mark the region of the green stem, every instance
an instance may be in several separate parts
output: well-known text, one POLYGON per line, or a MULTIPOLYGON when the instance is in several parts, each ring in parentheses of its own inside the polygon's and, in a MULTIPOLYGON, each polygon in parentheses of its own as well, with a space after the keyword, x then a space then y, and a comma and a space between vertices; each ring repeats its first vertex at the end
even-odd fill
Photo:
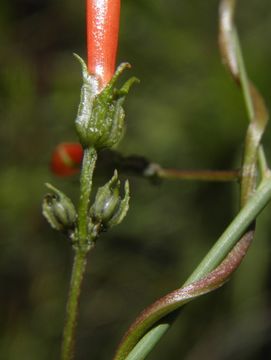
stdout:
MULTIPOLYGON (((271 174, 267 172, 266 176, 255 193, 234 219, 218 240, 184 284, 184 286, 202 278, 219 265, 233 247, 239 240, 242 235, 251 223, 263 209, 271 199, 271 174)), ((146 333, 136 345, 125 359, 126 360, 143 360, 159 340, 169 328, 172 323, 166 319, 146 333)), ((118 355, 113 360, 123 360, 121 349, 120 347, 118 355)))
POLYGON ((251 92, 251 88, 249 80, 247 74, 240 44, 238 34, 235 28, 233 26, 233 35, 232 33, 233 44, 235 47, 237 64, 238 64, 240 84, 244 99, 248 117, 249 121, 249 125, 246 136, 245 143, 242 171, 241 189, 240 202, 242 207, 244 205, 251 195, 255 187, 256 181, 256 164, 257 150, 259 146, 261 136, 264 130, 261 126, 255 126, 258 120, 255 115, 254 105, 251 92))
POLYGON ((75 254, 71 278, 70 287, 66 309, 66 320, 64 329, 63 334, 62 349, 61 356, 61 360, 72 360, 74 355, 75 335, 78 315, 79 301, 81 291, 81 287, 86 266, 87 260, 87 251, 83 251, 77 250, 75 254))
POLYGON ((238 34, 235 28, 234 27, 232 36, 236 52, 236 57, 238 65, 240 84, 243 95, 249 121, 249 122, 253 122, 255 115, 253 100, 252 99, 250 89, 250 85, 246 70, 245 64, 243 58, 241 47, 239 39, 238 34))
MULTIPOLYGON (((250 124, 246 135, 246 139, 242 169, 241 190, 241 207, 245 207, 244 210, 241 210, 232 223, 226 230, 218 240, 214 246, 191 275, 185 284, 192 282, 197 280, 217 266, 223 259, 225 253, 229 252, 232 247, 235 243, 235 237, 240 238, 244 230, 243 226, 244 224, 246 228, 256 216, 250 208, 251 207, 256 211, 258 201, 264 193, 259 193, 260 196, 253 197, 253 202, 248 203, 250 206, 244 206, 252 195, 256 181, 256 164, 257 150, 259 146, 260 138, 265 128, 259 125, 258 128, 253 125, 259 120, 255 116, 254 104, 252 99, 250 86, 243 58, 237 31, 233 27, 233 43, 236 53, 236 58, 238 66, 241 90, 243 94, 250 124), (247 211, 253 216, 248 223, 245 220, 245 216, 247 211)), ((259 192, 265 182, 269 185, 270 179, 268 175, 259 188, 259 192)))
POLYGON ((255 193, 247 203, 240 211, 232 222, 217 241, 185 283, 185 285, 199 279, 215 268, 220 263, 242 235, 247 228, 263 209, 271 199, 271 175, 270 174, 264 179, 255 193))
POLYGON ((93 174, 97 158, 97 154, 94 148, 84 149, 84 156, 82 164, 80 183, 80 196, 78 210, 78 220, 76 237, 74 240, 74 248, 75 252, 72 272, 66 310, 66 317, 63 335, 61 356, 61 360, 72 360, 74 355, 75 337, 78 314, 79 302, 82 284, 87 262, 87 254, 94 244, 92 240, 89 236, 88 227, 88 214, 93 174))
POLYGON ((88 213, 90 201, 90 195, 92 187, 92 182, 93 174, 97 158, 97 153, 94 148, 84 149, 84 155, 82 165, 81 175, 80 182, 80 196, 78 210, 78 232, 79 246, 82 247, 89 246, 91 239, 88 239, 88 213))
POLYGON ((235 47, 236 55, 236 60, 238 65, 240 86, 243 94, 246 108, 250 124, 246 135, 244 156, 242 172, 241 191, 241 204, 242 206, 254 191, 256 180, 256 163, 257 153, 259 162, 263 165, 264 153, 263 147, 260 145, 260 141, 265 129, 266 123, 267 125, 268 116, 264 101, 254 86, 248 78, 237 31, 233 26, 232 40, 235 47))

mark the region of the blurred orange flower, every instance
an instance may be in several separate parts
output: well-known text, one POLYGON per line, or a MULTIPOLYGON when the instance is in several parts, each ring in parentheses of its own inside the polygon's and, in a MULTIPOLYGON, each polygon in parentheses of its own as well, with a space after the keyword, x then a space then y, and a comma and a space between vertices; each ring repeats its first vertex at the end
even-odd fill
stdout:
POLYGON ((52 154, 51 161, 51 169, 54 174, 60 176, 68 176, 73 175, 79 172, 81 163, 83 156, 83 151, 82 146, 78 143, 60 143, 55 149, 52 154))

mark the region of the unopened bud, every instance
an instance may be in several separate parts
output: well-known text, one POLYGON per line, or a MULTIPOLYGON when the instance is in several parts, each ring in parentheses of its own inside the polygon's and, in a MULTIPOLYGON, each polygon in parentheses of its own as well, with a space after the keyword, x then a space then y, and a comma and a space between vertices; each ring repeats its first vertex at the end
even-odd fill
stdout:
POLYGON ((51 226, 55 229, 61 231, 66 231, 72 229, 74 226, 76 218, 76 211, 72 202, 66 195, 51 185, 47 183, 46 186, 53 192, 45 195, 42 206, 42 210, 43 214, 51 226))
POLYGON ((129 205, 129 185, 127 180, 125 186, 125 193, 123 199, 120 196, 119 189, 120 191, 120 181, 119 181, 117 172, 116 170, 111 180, 102 187, 99 188, 96 195, 95 201, 90 210, 90 214, 93 224, 100 224, 102 228, 108 228, 115 225, 119 224, 123 219, 128 211, 129 205))

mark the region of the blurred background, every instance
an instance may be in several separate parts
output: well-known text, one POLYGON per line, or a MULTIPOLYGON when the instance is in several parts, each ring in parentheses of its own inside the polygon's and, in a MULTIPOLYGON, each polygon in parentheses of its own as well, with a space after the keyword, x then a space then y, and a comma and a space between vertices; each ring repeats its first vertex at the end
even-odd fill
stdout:
MULTIPOLYGON (((80 67, 72 55, 73 51, 85 57, 85 28, 84 1, 66 0, 0 0, 0 94, 1 159, 0 197, 1 201, 0 282, 0 358, 5 360, 58 359, 72 259, 72 249, 66 239, 51 229, 41 215, 41 200, 46 191, 43 182, 51 182, 77 201, 79 185, 78 177, 58 178, 51 173, 49 167, 51 153, 57 144, 64 141, 77 141, 73 126, 78 104, 81 81, 80 67)), ((230 169, 239 167, 247 121, 242 95, 221 64, 217 43, 218 1, 140 0, 123 0, 118 62, 129 61, 133 66, 130 73, 140 78, 141 83, 132 89, 126 103, 127 133, 118 149, 124 155, 142 155, 164 166, 188 169, 230 169)), ((122 224, 103 236, 90 256, 83 290, 77 340, 76 360, 110 359, 123 333, 141 310, 159 297, 181 285, 233 217, 238 209, 238 185, 234 183, 210 183, 165 181, 155 185, 145 179, 130 177, 132 195, 130 211, 122 224)), ((153 360, 202 359, 268 359, 271 355, 271 263, 270 259, 271 209, 270 204, 259 218, 255 240, 246 259, 231 281, 221 289, 188 305, 170 330, 148 358, 153 360)), ((251 0, 238 2, 237 21, 249 76, 253 79, 271 108, 270 42, 271 26, 271 8, 269 0, 251 0)), ((112 175, 101 165, 95 182, 99 187, 112 175)), ((267 155, 271 162, 271 131, 269 126, 264 137, 267 155)))

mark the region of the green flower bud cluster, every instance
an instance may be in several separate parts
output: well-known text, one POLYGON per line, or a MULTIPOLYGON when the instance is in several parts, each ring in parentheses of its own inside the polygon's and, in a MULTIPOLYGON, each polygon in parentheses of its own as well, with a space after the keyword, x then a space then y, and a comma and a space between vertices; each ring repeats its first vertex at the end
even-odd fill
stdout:
MULTIPOLYGON (((106 231, 113 226, 118 225, 125 217, 129 208, 129 201, 130 197, 129 190, 129 184, 126 180, 124 187, 124 194, 121 198, 120 191, 120 183, 116 169, 113 176, 104 186, 103 186, 98 189, 96 195, 95 200, 88 212, 88 237, 90 243, 96 240, 102 231, 106 231)), ((43 201, 42 208, 43 214, 51 226, 55 229, 68 235, 75 246, 78 240, 77 217, 76 211, 72 202, 67 196, 47 182, 46 186, 51 190, 51 193, 46 194, 43 201)))
POLYGON ((45 195, 42 206, 42 211, 44 216, 52 227, 57 230, 64 232, 72 232, 75 227, 76 217, 76 211, 72 202, 66 195, 59 190, 54 187, 50 184, 47 183, 45 186, 53 192, 45 195))
POLYGON ((121 199, 120 192, 120 180, 119 182, 117 171, 115 170, 114 174, 110 181, 103 186, 98 189, 95 199, 94 203, 90 209, 90 229, 94 236, 97 236, 99 232, 106 230, 111 227, 119 224, 123 220, 126 215, 129 208, 129 201, 130 197, 129 192, 129 185, 128 181, 125 182, 124 191, 124 195, 121 199))
POLYGON ((89 74, 85 62, 77 55, 75 55, 81 64, 82 66, 83 84, 81 90, 81 97, 77 116, 75 122, 77 132, 81 143, 83 147, 93 147, 97 149, 106 148, 110 148, 115 145, 121 140, 124 130, 124 120, 125 114, 122 106, 132 84, 139 81, 137 78, 133 77, 126 81, 120 89, 115 89, 115 84, 119 77, 125 69, 131 66, 127 63, 122 63, 117 69, 113 77, 106 87, 100 92, 98 90, 98 79, 93 75, 89 74))

